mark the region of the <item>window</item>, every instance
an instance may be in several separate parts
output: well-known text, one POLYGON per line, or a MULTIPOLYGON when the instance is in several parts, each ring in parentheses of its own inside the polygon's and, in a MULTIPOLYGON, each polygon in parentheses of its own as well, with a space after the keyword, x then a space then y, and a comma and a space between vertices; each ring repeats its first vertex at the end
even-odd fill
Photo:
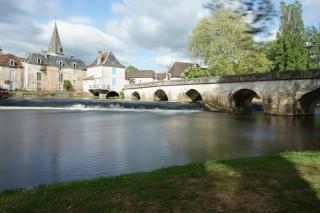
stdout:
POLYGON ((15 61, 11 59, 9 61, 9 65, 11 66, 15 66, 15 61))
POLYGON ((42 60, 39 58, 38 57, 37 62, 38 64, 42 64, 42 60))
POLYGON ((73 68, 76 69, 77 68, 77 64, 75 63, 73 63, 73 68))
POLYGON ((64 66, 64 65, 63 61, 59 61, 59 65, 60 67, 64 66))
POLYGON ((112 79, 112 86, 116 86, 116 79, 112 79))
POLYGON ((63 73, 59 74, 59 81, 62 82, 63 82, 63 74, 61 74, 63 73))
POLYGON ((9 73, 10 77, 9 75, 10 79, 11 80, 15 80, 15 71, 14 70, 10 70, 10 75, 9 73))
POLYGON ((112 67, 112 75, 116 75, 117 73, 117 68, 116 67, 112 67))
POLYGON ((41 79, 41 73, 37 73, 37 81, 40 81, 41 79))

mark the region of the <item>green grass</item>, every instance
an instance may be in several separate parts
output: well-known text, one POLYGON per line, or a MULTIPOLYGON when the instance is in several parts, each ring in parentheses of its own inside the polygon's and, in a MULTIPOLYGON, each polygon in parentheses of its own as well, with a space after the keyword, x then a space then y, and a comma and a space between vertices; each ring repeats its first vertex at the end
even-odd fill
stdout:
POLYGON ((209 161, 197 164, 168 168, 155 171, 110 178, 105 178, 40 186, 34 189, 26 190, 7 191, 0 193, 0 212, 291 212, 320 212, 320 152, 304 152, 302 153, 287 153, 267 156, 224 161, 209 161))

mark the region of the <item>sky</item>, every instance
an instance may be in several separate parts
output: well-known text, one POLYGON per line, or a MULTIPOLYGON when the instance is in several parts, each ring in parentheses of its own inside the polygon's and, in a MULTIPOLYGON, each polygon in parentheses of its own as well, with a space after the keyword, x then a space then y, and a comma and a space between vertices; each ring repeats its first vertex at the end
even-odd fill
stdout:
MULTIPOLYGON (((0 11, 0 45, 5 53, 13 53, 21 57, 25 57, 27 53, 38 52, 47 49, 53 29, 54 24, 56 20, 65 55, 73 55, 89 64, 95 59, 97 52, 111 50, 123 65, 127 66, 132 65, 140 69, 150 69, 160 72, 167 71, 168 67, 176 61, 185 61, 198 62, 191 60, 187 52, 187 40, 193 28, 200 19, 209 14, 208 10, 203 7, 209 0, 89 0, 0 0, 1 4, 0 11)), ((301 0, 304 9, 303 16, 306 26, 315 25, 320 26, 320 0, 301 0)), ((271 36, 256 39, 260 40, 273 38, 278 28, 278 17, 271 26, 271 36)), ((274 0, 275 9, 279 8, 280 0, 274 0)), ((287 3, 291 3, 295 0, 286 0, 287 3)))

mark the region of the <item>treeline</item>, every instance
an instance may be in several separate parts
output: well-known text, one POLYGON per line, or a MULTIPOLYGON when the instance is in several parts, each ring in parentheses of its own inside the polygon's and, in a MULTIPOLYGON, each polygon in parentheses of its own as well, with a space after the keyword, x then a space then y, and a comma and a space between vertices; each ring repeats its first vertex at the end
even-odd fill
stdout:
POLYGON ((267 30, 267 23, 271 20, 270 15, 274 16, 273 9, 269 0, 260 0, 250 1, 252 5, 248 5, 246 0, 240 1, 243 5, 236 7, 224 4, 209 4, 209 7, 212 11, 211 15, 200 20, 193 30, 188 42, 188 49, 191 56, 195 59, 200 60, 207 68, 203 69, 199 68, 191 68, 184 73, 184 78, 194 78, 221 75, 228 75, 267 72, 271 71, 275 72, 297 70, 306 70, 316 68, 320 68, 320 29, 314 26, 305 28, 302 16, 302 5, 298 2, 290 4, 281 3, 280 12, 280 27, 274 41, 266 42, 258 42, 254 39, 255 33, 260 33, 267 30), (259 22, 264 23, 259 26, 259 22))

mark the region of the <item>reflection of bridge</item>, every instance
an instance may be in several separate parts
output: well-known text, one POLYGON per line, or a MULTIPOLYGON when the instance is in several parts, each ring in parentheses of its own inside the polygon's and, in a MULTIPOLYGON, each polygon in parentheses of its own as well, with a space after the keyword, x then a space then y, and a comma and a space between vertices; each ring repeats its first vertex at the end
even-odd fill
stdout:
POLYGON ((242 112, 251 110, 252 106, 252 100, 256 98, 261 100, 265 113, 269 114, 286 115, 300 115, 313 114, 314 110, 320 98, 320 70, 313 70, 311 71, 277 72, 234 76, 227 76, 207 78, 183 80, 167 81, 140 84, 127 86, 124 91, 125 98, 130 99, 155 100, 164 101, 193 102, 201 102, 214 108, 226 111, 235 111, 242 112))

